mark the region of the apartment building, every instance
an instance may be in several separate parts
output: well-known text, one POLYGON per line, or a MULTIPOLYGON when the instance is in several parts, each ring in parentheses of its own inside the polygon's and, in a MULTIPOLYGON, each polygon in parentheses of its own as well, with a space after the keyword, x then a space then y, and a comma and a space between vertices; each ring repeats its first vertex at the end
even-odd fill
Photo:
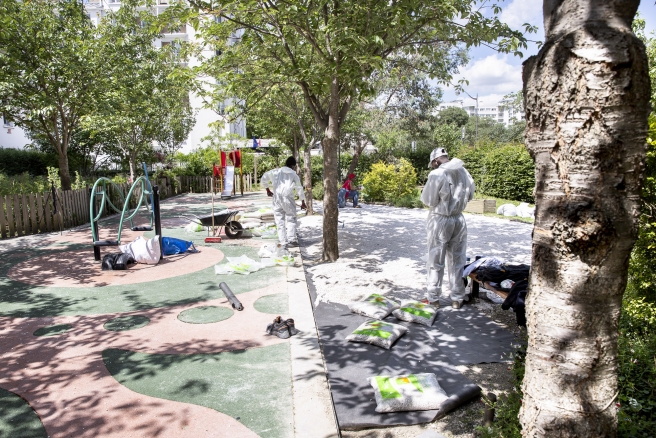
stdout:
MULTIPOLYGON (((507 127, 517 121, 525 120, 525 116, 523 112, 517 112, 510 108, 504 107, 498 100, 487 100, 481 96, 478 103, 478 116, 481 118, 489 118, 493 119, 499 123, 503 123, 507 127)), ((470 117, 476 117, 477 102, 473 99, 463 99, 443 103, 439 105, 439 110, 451 107, 456 107, 464 109, 470 117)))
MULTIPOLYGON (((200 97, 192 93, 190 97, 190 103, 196 114, 196 123, 189 136, 182 146, 181 151, 186 153, 203 146, 202 139, 212 133, 209 124, 223 119, 223 113, 226 107, 230 105, 230 101, 222 102, 216 109, 208 108, 200 97)), ((25 135, 22 129, 13 126, 3 118, 0 133, 0 147, 13 148, 22 148, 31 142, 25 135)), ((119 9, 122 3, 118 0, 84 0, 85 8, 92 23, 96 26, 103 17, 111 11, 119 9)), ((196 40, 196 34, 192 26, 184 26, 166 31, 161 38, 155 42, 157 47, 162 47, 182 41, 192 42, 196 40)), ((220 135, 235 134, 246 137, 246 124, 244 119, 231 123, 226 120, 220 131, 220 135)), ((169 5, 170 0, 157 0, 157 4, 154 6, 156 14, 162 13, 169 5)), ((214 50, 206 50, 200 55, 204 58, 215 56, 214 50)), ((190 62, 191 66, 198 65, 202 60, 193 58, 190 62)))

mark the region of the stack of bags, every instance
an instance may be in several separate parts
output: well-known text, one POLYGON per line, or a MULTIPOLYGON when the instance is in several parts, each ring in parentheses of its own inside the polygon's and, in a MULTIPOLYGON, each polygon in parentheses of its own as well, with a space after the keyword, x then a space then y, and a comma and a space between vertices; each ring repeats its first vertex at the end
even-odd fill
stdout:
POLYGON ((274 219, 273 210, 269 207, 264 207, 253 211, 248 211, 240 213, 241 221, 243 228, 249 230, 257 228, 266 227, 269 223, 273 223, 274 219))

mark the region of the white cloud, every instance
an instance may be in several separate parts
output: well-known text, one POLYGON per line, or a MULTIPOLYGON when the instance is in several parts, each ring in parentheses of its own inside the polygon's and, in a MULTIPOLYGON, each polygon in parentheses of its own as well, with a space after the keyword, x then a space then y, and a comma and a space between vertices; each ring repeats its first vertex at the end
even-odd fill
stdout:
POLYGON ((537 35, 543 36, 543 9, 542 0, 515 0, 510 3, 502 6, 502 12, 499 18, 503 22, 509 25, 512 29, 523 30, 522 24, 529 23, 540 28, 537 35))
POLYGON ((522 89, 522 66, 509 64, 507 55, 494 54, 475 61, 463 69, 460 74, 455 78, 454 83, 463 78, 469 81, 469 85, 464 87, 473 96, 476 92, 480 95, 498 94, 503 95, 522 89))

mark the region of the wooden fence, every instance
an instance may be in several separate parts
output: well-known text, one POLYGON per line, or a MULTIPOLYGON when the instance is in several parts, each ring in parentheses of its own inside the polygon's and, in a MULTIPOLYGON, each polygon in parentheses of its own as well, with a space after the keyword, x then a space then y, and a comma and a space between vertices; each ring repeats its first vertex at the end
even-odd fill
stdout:
MULTIPOLYGON (((0 196, 0 235, 2 239, 46 232, 57 231, 83 225, 90 222, 89 207, 90 188, 66 191, 56 190, 56 197, 57 214, 54 205, 52 192, 29 194, 17 194, 0 196)), ((164 178, 157 181, 151 181, 152 185, 158 184, 160 200, 183 193, 211 193, 211 177, 199 176, 182 176, 173 181, 164 178)), ((110 185, 108 193, 112 202, 119 208, 123 207, 118 193, 111 193, 114 189, 110 185)), ((244 175, 244 192, 252 191, 251 175, 244 175)), ((130 188, 130 183, 116 184, 125 197, 130 188)), ((130 208, 135 208, 139 195, 138 190, 129 201, 130 208)), ((115 214, 109 206, 105 206, 102 217, 115 214)), ((239 193, 242 188, 238 177, 235 186, 235 193, 239 193)))

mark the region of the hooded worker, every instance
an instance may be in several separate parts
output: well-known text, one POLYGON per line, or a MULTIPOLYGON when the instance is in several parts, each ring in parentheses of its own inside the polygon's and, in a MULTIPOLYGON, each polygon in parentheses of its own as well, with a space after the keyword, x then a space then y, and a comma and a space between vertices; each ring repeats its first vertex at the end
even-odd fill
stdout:
POLYGON ((421 201, 430 208, 427 223, 428 251, 427 266, 427 284, 426 299, 432 303, 436 303, 441 295, 445 261, 448 265, 448 276, 451 293, 452 306, 456 309, 460 308, 465 298, 465 286, 462 280, 463 269, 466 263, 467 229, 465 219, 462 213, 467 204, 474 196, 475 186, 473 179, 469 173, 463 166, 463 162, 457 158, 449 160, 447 151, 443 148, 436 148, 431 153, 429 167, 434 169, 429 173, 427 182, 421 194, 421 201))
POLYGON ((296 235, 297 219, 295 197, 296 193, 301 201, 301 209, 306 209, 304 191, 299 178, 294 169, 296 162, 294 156, 287 158, 284 167, 279 168, 268 171, 262 176, 261 181, 269 196, 273 197, 273 211, 279 239, 280 243, 284 246, 299 246, 296 235), (269 189, 273 187, 273 192, 269 189))

